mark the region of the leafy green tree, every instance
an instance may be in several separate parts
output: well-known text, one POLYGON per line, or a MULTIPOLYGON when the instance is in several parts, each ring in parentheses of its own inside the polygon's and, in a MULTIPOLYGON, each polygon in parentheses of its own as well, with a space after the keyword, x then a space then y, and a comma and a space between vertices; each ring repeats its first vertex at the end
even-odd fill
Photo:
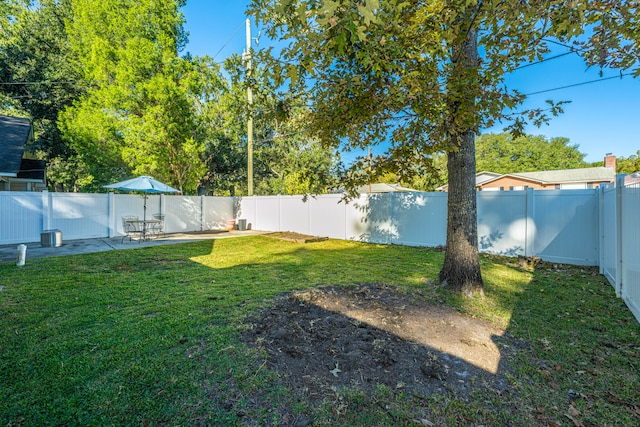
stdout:
POLYGON ((478 170, 494 172, 504 174, 508 173, 580 168, 590 166, 584 160, 585 155, 579 151, 578 145, 571 145, 568 138, 557 137, 548 139, 543 136, 524 135, 516 138, 506 132, 501 134, 484 134, 476 139, 476 161, 478 170))
MULTIPOLYGON (((440 277, 442 282, 466 294, 483 291, 478 249, 475 186, 475 133, 502 120, 508 121, 507 129, 520 133, 529 119, 539 125, 562 111, 561 105, 550 102, 547 108, 513 113, 524 102, 525 96, 505 87, 504 76, 522 64, 540 60, 549 50, 549 40, 576 44, 589 63, 629 68, 638 64, 639 45, 624 42, 637 39, 638 10, 635 1, 597 0, 588 2, 493 0, 436 0, 425 2, 394 0, 252 0, 251 11, 264 25, 267 35, 281 40, 283 46, 276 61, 266 57, 273 79, 312 93, 313 106, 308 121, 312 134, 328 147, 363 147, 389 140, 392 148, 375 163, 377 167, 396 170, 401 179, 416 171, 423 172, 432 167, 432 153, 447 152, 449 188, 448 201, 447 251, 440 277)), ((356 162, 346 177, 352 189, 363 181, 362 162, 356 162)))
POLYGON ((185 2, 181 0, 168 0, 160 2, 152 0, 72 0, 73 19, 67 27, 72 48, 82 67, 84 78, 92 84, 86 95, 61 115, 59 125, 90 172, 84 184, 86 189, 97 189, 107 182, 133 175, 148 174, 167 182, 186 193, 195 193, 206 172, 207 110, 217 101, 223 90, 223 82, 217 65, 207 58, 178 57, 178 53, 183 47, 186 40, 183 30, 183 16, 179 9, 185 2))
MULTIPOLYGON (((428 170, 416 171, 413 173, 405 174, 403 179, 399 178, 397 173, 391 170, 385 170, 381 168, 376 168, 368 176, 370 182, 381 182, 393 184, 397 184, 420 191, 429 192, 435 191, 439 187, 447 183, 447 165, 446 154, 442 153, 436 153, 432 155, 431 164, 428 170)), ((371 157, 372 164, 376 161, 376 157, 371 157)))
POLYGON ((71 18, 71 6, 69 0, 42 0, 32 6, 28 1, 14 1, 3 3, 6 19, 0 26, 0 80, 11 84, 0 85, 0 92, 4 97, 4 114, 26 116, 33 120, 34 128, 34 144, 27 148, 40 158, 47 161, 47 172, 49 185, 61 189, 74 186, 80 169, 72 159, 75 154, 63 137, 57 126, 58 114, 84 93, 86 86, 82 80, 77 63, 71 51, 65 28, 65 22, 71 18))
POLYGON ((638 150, 636 154, 630 155, 628 158, 622 157, 616 159, 616 172, 620 174, 631 174, 640 171, 640 150, 638 150))
POLYGON ((310 194, 326 192, 336 186, 337 166, 338 158, 332 150, 321 146, 318 141, 308 136, 304 122, 306 115, 305 98, 292 98, 287 92, 277 92, 272 82, 267 79, 263 67, 254 67, 251 79, 247 82, 245 69, 240 56, 234 55, 227 60, 225 66, 229 79, 227 90, 213 109, 211 116, 213 133, 207 149, 209 190, 217 194, 227 194, 231 186, 240 194, 247 194, 247 121, 249 111, 246 98, 247 83, 253 84, 254 90, 253 114, 254 130, 254 170, 255 192, 259 194, 310 194))

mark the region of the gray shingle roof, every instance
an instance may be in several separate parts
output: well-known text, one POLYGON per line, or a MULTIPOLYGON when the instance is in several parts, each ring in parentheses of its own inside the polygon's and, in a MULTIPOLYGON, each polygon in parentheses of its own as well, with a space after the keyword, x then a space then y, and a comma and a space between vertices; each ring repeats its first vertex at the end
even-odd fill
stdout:
POLYGON ((31 131, 31 121, 28 119, 4 116, 0 116, 0 175, 11 176, 16 176, 20 168, 24 152, 24 148, 29 138, 31 131))
POLYGON ((543 183, 566 183, 583 182, 606 181, 615 180, 615 172, 612 168, 602 167, 595 167, 591 168, 584 168, 533 172, 513 173, 505 175, 525 179, 537 181, 543 183))

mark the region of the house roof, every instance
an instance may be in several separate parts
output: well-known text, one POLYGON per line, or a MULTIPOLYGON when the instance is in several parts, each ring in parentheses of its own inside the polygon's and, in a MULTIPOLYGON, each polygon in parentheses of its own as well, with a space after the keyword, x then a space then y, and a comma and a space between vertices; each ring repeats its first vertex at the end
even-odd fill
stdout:
POLYGON ((20 169, 25 145, 29 139, 31 132, 31 122, 29 119, 4 116, 0 116, 0 175, 12 177, 16 177, 20 169))
POLYGON ((476 185, 479 185, 485 182, 498 177, 502 175, 501 174, 487 171, 483 171, 476 174, 476 185))
POLYGON ((610 181, 615 180, 615 170, 607 167, 594 167, 592 168, 584 168, 530 172, 514 173, 502 175, 483 182, 484 183, 496 180, 503 177, 509 177, 518 178, 530 181, 535 181, 544 184, 555 184, 570 183, 587 182, 610 181))
MULTIPOLYGON (((500 174, 488 171, 483 171, 476 174, 476 186, 478 186, 485 182, 487 182, 499 177, 504 176, 500 174)), ((448 188, 448 183, 443 185, 436 188, 435 191, 446 191, 448 188)))
POLYGON ((364 185, 358 188, 357 192, 362 194, 371 193, 377 193, 400 192, 417 192, 418 190, 413 189, 402 186, 399 184, 375 183, 367 185, 364 185))

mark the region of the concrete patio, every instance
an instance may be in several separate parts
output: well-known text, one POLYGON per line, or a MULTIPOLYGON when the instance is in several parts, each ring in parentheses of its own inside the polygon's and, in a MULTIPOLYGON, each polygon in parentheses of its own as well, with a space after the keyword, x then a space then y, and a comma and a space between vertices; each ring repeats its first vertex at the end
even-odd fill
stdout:
MULTIPOLYGON (((27 242, 26 263, 29 259, 46 257, 70 255, 115 250, 122 250, 195 241, 239 237, 262 234, 266 234, 269 232, 250 230, 242 231, 234 230, 230 231, 224 230, 208 230, 210 231, 166 234, 160 237, 145 241, 131 240, 120 237, 88 239, 62 241, 62 245, 58 247, 44 247, 38 242, 27 242)), ((17 257, 17 244, 0 246, 0 262, 15 262, 17 257)))

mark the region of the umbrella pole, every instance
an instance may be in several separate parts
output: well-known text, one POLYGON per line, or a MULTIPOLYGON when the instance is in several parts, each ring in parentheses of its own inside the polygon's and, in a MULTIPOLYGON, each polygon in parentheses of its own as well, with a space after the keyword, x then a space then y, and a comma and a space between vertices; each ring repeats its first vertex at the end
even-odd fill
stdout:
POLYGON ((147 193, 145 193, 144 196, 143 221, 142 228, 143 231, 142 234, 143 240, 146 240, 147 236, 146 237, 147 227, 146 220, 147 200, 147 193))

